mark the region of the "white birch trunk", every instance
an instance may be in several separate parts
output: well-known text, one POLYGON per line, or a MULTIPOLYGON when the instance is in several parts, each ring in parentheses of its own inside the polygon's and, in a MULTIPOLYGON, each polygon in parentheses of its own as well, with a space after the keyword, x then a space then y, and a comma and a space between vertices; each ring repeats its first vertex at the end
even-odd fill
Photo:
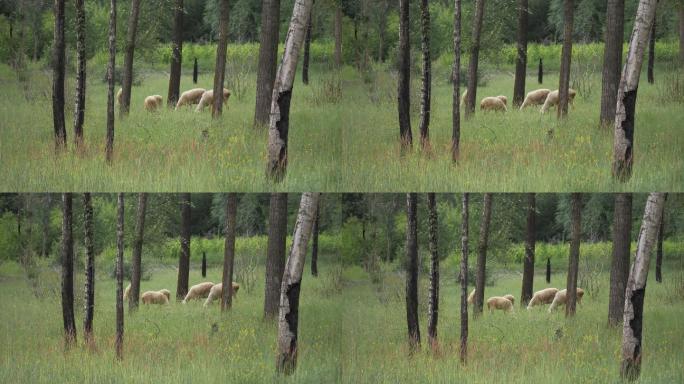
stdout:
POLYGON ((287 148, 289 124, 289 115, 293 84, 299 56, 304 40, 311 11, 313 0, 296 0, 294 5, 291 19, 285 43, 285 47, 282 61, 278 69, 273 89, 269 127, 268 152, 267 176, 275 181, 281 181, 284 177, 287 165, 287 148))
POLYGON ((297 350, 298 320, 298 312, 300 288, 308 242, 311 234, 319 199, 320 193, 304 193, 301 198, 300 206, 294 231, 292 248, 286 262, 281 288, 278 323, 278 346, 277 369, 279 373, 292 374, 296 368, 297 350))
POLYGON ((651 251, 652 251, 657 237, 664 206, 665 193, 650 193, 646 205, 638 238, 635 259, 630 272, 625 294, 625 300, 623 320, 622 363, 621 376, 629 380, 634 380, 639 377, 642 354, 642 343, 643 309, 647 277, 649 269, 651 251))
POLYGON ((644 53, 646 49, 656 9, 657 0, 640 0, 637 11, 625 66, 623 70, 618 92, 614 127, 613 170, 613 178, 624 182, 630 179, 632 173, 634 128, 635 122, 635 109, 637 93, 644 53))

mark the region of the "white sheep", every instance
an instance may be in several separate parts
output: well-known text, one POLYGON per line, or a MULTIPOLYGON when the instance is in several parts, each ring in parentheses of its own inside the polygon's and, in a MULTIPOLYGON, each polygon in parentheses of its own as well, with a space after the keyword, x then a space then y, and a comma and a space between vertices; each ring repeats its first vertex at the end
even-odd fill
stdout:
POLYGON ((509 312, 513 310, 513 303, 508 299, 504 297, 495 296, 491 297, 487 301, 487 306, 490 312, 497 309, 502 310, 505 312, 509 312))
POLYGON ((191 105, 199 103, 202 96, 207 90, 203 88, 194 88, 189 90, 182 93, 179 99, 176 104, 175 109, 176 110, 181 107, 185 105, 191 105))
POLYGON ((204 282, 192 286, 181 303, 186 304, 190 300, 204 298, 208 296, 211 289, 215 284, 211 282, 204 282))
POLYGON ((506 103, 508 99, 504 96, 499 96, 495 97, 486 97, 481 100, 480 107, 481 110, 492 111, 501 111, 506 112, 507 110, 506 103))
MULTIPOLYGON (((197 112, 202 111, 205 106, 211 106, 213 110, 214 97, 213 90, 208 90, 202 95, 200 100, 195 110, 197 112)), ((224 88, 223 91, 223 104, 226 104, 231 94, 228 89, 224 88)))
POLYGON ((170 296, 170 291, 166 290, 167 289, 163 289, 159 291, 148 291, 143 293, 141 297, 143 304, 169 304, 170 296))
MULTIPOLYGON (((557 307, 561 305, 565 305, 567 301, 567 288, 557 292, 548 310, 549 313, 553 311, 557 307)), ((577 288, 576 301, 579 305, 584 294, 584 290, 580 288, 577 288)))
POLYGON ((528 310, 535 306, 539 305, 550 304, 559 290, 556 288, 548 288, 541 290, 534 293, 532 298, 529 302, 527 308, 528 310))
POLYGON ((523 102, 520 107, 520 111, 521 110, 528 106, 539 105, 543 105, 548 96, 551 91, 550 89, 538 89, 533 91, 528 92, 523 102))
POLYGON ((145 98, 144 103, 144 107, 147 111, 152 112, 156 111, 156 110, 162 106, 162 101, 163 99, 161 95, 153 95, 145 98))
MULTIPOLYGON (((215 285, 211 288, 210 292, 204 304, 205 307, 212 303, 215 300, 222 300, 222 283, 220 283, 215 285)), ((232 294, 235 296, 240 288, 239 284, 235 282, 232 282, 232 286, 233 290, 232 294)))
MULTIPOLYGON (((541 109, 541 113, 543 114, 550 108, 557 105, 559 101, 559 92, 560 91, 556 90, 549 93, 541 109)), ((570 88, 568 92, 568 100, 569 104, 572 104, 577 92, 573 89, 570 88)))

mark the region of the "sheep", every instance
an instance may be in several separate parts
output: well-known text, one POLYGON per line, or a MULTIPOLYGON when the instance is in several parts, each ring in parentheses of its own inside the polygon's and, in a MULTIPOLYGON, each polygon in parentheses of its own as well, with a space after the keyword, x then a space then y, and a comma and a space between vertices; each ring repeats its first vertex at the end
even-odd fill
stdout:
POLYGON ((541 290, 534 293, 532 298, 529 302, 527 308, 528 310, 537 305, 542 305, 551 303, 559 290, 556 288, 548 288, 541 290))
POLYGON ((502 101, 503 101, 504 105, 507 105, 507 97, 503 95, 495 96, 498 98, 502 101))
POLYGON ((182 93, 179 99, 176 104, 175 109, 176 110, 182 106, 187 105, 191 105, 199 103, 202 96, 207 90, 203 88, 194 88, 189 90, 182 93))
MULTIPOLYGON (((215 285, 211 288, 210 292, 204 304, 205 307, 212 303, 214 299, 222 300, 222 283, 220 283, 215 285)), ((233 295, 234 296, 236 295, 240 287, 238 283, 232 281, 233 295)))
POLYGON ((504 310, 505 312, 509 312, 513 310, 513 303, 508 299, 504 297, 495 296, 491 297, 487 300, 487 306, 490 312, 497 309, 504 310))
POLYGON ((156 110, 162 106, 162 101, 163 99, 161 95, 153 95, 145 98, 144 103, 144 107, 147 111, 152 112, 156 111, 156 110))
POLYGON ((513 295, 509 294, 505 295, 503 297, 509 300, 513 304, 515 304, 515 299, 513 295))
POLYGON ((465 102, 467 97, 468 91, 468 90, 466 87, 462 95, 461 94, 460 103, 461 106, 465 106, 465 102))
MULTIPOLYGON (((567 300, 567 289, 560 290, 562 291, 557 292, 548 310, 550 314, 557 306, 561 305, 565 305, 567 300)), ((584 294, 584 290, 580 288, 577 288, 576 300, 578 304, 581 303, 581 300, 584 294)))
POLYGON ((121 105, 122 103, 122 97, 123 97, 122 93, 123 91, 121 87, 120 87, 117 92, 116 95, 116 99, 117 105, 121 105))
POLYGON ((548 96, 551 91, 550 89, 538 89, 533 91, 528 92, 523 102, 520 107, 520 111, 521 110, 528 106, 539 105, 543 105, 548 96))
POLYGON ((481 110, 502 111, 507 112, 506 102, 507 100, 505 96, 498 96, 496 97, 486 97, 481 100, 480 107, 481 110))
MULTIPOLYGON (((541 109, 541 113, 544 114, 549 108, 557 105, 559 101, 559 90, 554 91, 549 93, 541 109)), ((573 89, 571 87, 568 91, 568 98, 569 96, 568 103, 572 104, 577 92, 573 89)))
POLYGON ((143 293, 141 297, 143 304, 168 304, 170 299, 170 293, 167 289, 163 289, 159 291, 148 291, 143 293))
MULTIPOLYGON (((208 90, 202 95, 200 100, 195 110, 197 112, 202 111, 205 106, 211 106, 213 109, 214 97, 213 90, 208 90)), ((231 94, 228 89, 224 88, 223 91, 223 103, 226 104, 231 94)))
POLYGON ((467 303, 470 305, 472 305, 474 302, 475 294, 476 290, 474 287, 473 289, 470 293, 467 299, 467 303))
POLYGON ((123 298, 124 300, 128 300, 129 298, 131 288, 131 284, 129 283, 125 289, 123 294, 123 298))
POLYGON ((204 282, 199 284, 193 285, 189 290, 182 302, 184 305, 188 301, 193 299, 206 298, 209 294, 211 289, 215 284, 212 282, 204 282))

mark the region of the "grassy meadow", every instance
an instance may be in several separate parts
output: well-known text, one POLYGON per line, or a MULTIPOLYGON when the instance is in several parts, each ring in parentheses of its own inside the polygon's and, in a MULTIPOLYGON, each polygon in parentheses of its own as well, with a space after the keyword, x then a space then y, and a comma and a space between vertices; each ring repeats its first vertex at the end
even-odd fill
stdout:
MULTIPOLYGON (((0 71, 0 82, 5 96, 19 102, 0 106, 0 160, 3 177, 0 189, 15 191, 150 191, 211 191, 260 192, 272 190, 297 191, 311 190, 330 191, 338 188, 336 165, 339 158, 339 130, 330 122, 339 121, 344 112, 332 103, 312 108, 313 90, 298 86, 294 94, 289 140, 289 165, 287 178, 280 184, 269 183, 265 177, 268 128, 254 129, 253 124, 255 93, 255 74, 242 74, 240 90, 233 90, 222 119, 213 123, 209 109, 197 114, 189 107, 180 111, 164 109, 158 113, 148 113, 143 108, 143 100, 148 95, 161 94, 166 102, 169 75, 159 72, 144 73, 142 85, 133 88, 130 116, 119 120, 117 107, 113 165, 107 165, 104 158, 106 127, 106 84, 92 75, 88 82, 84 134, 86 143, 82 154, 73 150, 73 107, 75 78, 67 78, 66 126, 70 149, 67 154, 56 155, 54 151, 50 75, 43 71, 32 71, 23 82, 18 82, 14 74, 6 68, 0 71)), ((191 73, 183 73, 180 92, 196 87, 212 88, 214 74, 202 73, 197 85, 193 85, 191 73)))
MULTIPOLYGON (((348 66, 336 74, 322 64, 313 66, 310 86, 302 86, 298 73, 293 94, 289 141, 289 164, 287 176, 282 184, 272 184, 265 179, 267 131, 253 128, 255 73, 238 71, 239 76, 228 75, 228 87, 234 90, 222 119, 213 123, 209 112, 195 113, 190 109, 176 112, 165 109, 158 113, 146 113, 141 106, 145 96, 157 93, 166 97, 167 75, 160 69, 142 73, 142 84, 133 88, 131 115, 116 122, 114 165, 107 165, 104 161, 106 86, 96 75, 89 76, 84 150, 80 154, 72 151, 74 78, 68 77, 66 114, 70 152, 58 156, 54 153, 49 72, 35 68, 19 77, 7 67, 0 68, 0 83, 7 98, 17 102, 0 104, 0 161, 2 168, 1 190, 41 192, 46 191, 258 191, 425 191, 621 191, 684 190, 682 103, 673 84, 682 84, 681 73, 658 67, 655 86, 643 82, 639 90, 634 154, 635 164, 633 177, 627 184, 616 183, 611 179, 612 130, 597 127, 600 102, 600 67, 580 70, 573 77, 579 93, 566 121, 559 123, 554 111, 542 117, 536 108, 505 113, 476 113, 473 119, 462 121, 461 161, 453 165, 449 152, 451 129, 451 86, 447 82, 447 67, 437 61, 433 81, 431 136, 432 150, 424 154, 419 148, 418 134, 420 75, 413 74, 412 115, 415 150, 402 156, 399 149, 396 102, 396 75, 386 64, 362 73, 348 66)), ((486 66, 482 68, 484 84, 479 87, 477 97, 504 94, 512 101, 513 75, 509 71, 486 66)), ((542 87, 557 88, 557 73, 548 72, 540 86, 530 68, 526 89, 542 87)), ((203 72, 197 86, 211 87, 213 74, 203 72)), ((181 91, 194 87, 189 73, 183 73, 181 91)))
MULTIPOLYGON (((459 330, 459 293, 456 270, 442 265, 437 354, 433 354, 426 345, 427 275, 420 275, 420 319, 423 347, 411 358, 407 358, 406 328, 403 274, 393 265, 385 265, 374 283, 360 266, 344 268, 326 261, 320 264, 321 277, 313 278, 306 272, 301 291, 298 366, 294 377, 276 378, 275 371, 276 325, 262 322, 263 269, 257 269, 255 284, 249 289, 241 289, 229 314, 221 316, 217 304, 205 310, 198 301, 184 306, 174 302, 168 306, 142 307, 137 314, 125 316, 124 362, 116 362, 114 355, 114 280, 104 275, 97 276, 95 321, 96 351, 90 354, 82 345, 63 355, 58 269, 47 268, 41 273, 39 283, 31 284, 17 264, 7 262, 0 266, 0 382, 167 382, 293 382, 388 383, 419 382, 440 383, 457 382, 480 383, 618 383, 622 328, 607 329, 608 273, 580 270, 580 282, 591 284, 574 318, 566 320, 562 310, 549 315, 542 307, 528 312, 516 306, 513 314, 493 313, 469 322, 469 363, 464 367, 458 360, 459 330)), ((644 314, 643 361, 640 383, 672 383, 684 381, 683 361, 684 351, 684 270, 679 263, 667 263, 662 285, 649 278, 644 314)), ((491 270, 493 285, 486 287, 485 296, 513 293, 518 300, 520 292, 519 265, 491 270)), ((157 267, 149 281, 142 281, 142 290, 168 288, 174 292, 176 273, 173 267, 157 267)), ((542 274, 535 275, 535 290, 565 285, 565 274, 559 270, 547 285, 542 274)), ((82 273, 77 273, 77 323, 79 343, 82 339, 82 273)), ((210 269, 206 280, 219 281, 220 269, 210 269)), ((197 267, 190 272, 191 284, 202 280, 197 267)))
MULTIPOLYGON (((519 111, 511 106, 514 76, 512 71, 483 70, 486 83, 477 90, 477 100, 487 96, 507 95, 510 109, 507 113, 483 113, 477 108, 475 117, 465 120, 462 112, 461 135, 461 158, 457 165, 451 161, 450 146, 452 123, 452 86, 446 82, 447 75, 433 76, 433 86, 430 131, 432 151, 420 151, 419 126, 420 76, 413 74, 412 111, 413 151, 403 156, 398 141, 397 113, 395 100, 390 97, 380 98, 380 105, 368 102, 359 104, 343 132, 341 184, 354 191, 498 191, 504 192, 587 191, 638 191, 663 190, 680 191, 684 186, 684 160, 680 154, 684 143, 684 127, 681 123, 684 98, 673 101, 666 101, 671 93, 668 88, 675 77, 681 83, 681 76, 662 70, 653 85, 646 83, 644 74, 638 95, 635 133, 634 166, 632 179, 627 183, 613 182, 611 174, 613 135, 612 128, 602 129, 598 127, 600 109, 601 77, 599 71, 586 71, 573 75, 578 94, 566 120, 559 123, 554 109, 542 117, 538 107, 519 111)), ((381 72, 367 87, 370 93, 389 94, 395 87, 395 77, 381 72)), ((543 85, 538 84, 535 73, 528 70, 527 91, 542 88, 558 89, 558 72, 545 75, 543 85)))

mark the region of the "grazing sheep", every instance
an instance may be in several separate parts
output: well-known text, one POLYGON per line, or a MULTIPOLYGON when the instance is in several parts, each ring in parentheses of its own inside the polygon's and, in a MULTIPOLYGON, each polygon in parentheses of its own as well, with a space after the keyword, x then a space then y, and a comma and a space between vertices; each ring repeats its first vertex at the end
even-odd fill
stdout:
POLYGON ((125 289, 123 294, 123 298, 124 300, 128 300, 129 298, 131 286, 130 282, 125 289))
POLYGON ((520 107, 520 111, 521 110, 528 106, 539 105, 543 105, 548 96, 551 91, 550 89, 538 89, 533 91, 528 92, 523 102, 520 107))
POLYGON ((474 301, 476 289, 474 288, 470 293, 468 296, 467 301, 468 304, 471 305, 475 302, 474 301))
MULTIPOLYGON (((216 299, 221 300, 222 298, 222 283, 214 285, 211 289, 206 301, 205 300, 204 306, 206 307, 216 299)), ((236 295, 240 287, 238 283, 232 281, 233 295, 234 296, 236 295)))
POLYGON ((503 101, 504 105, 507 105, 507 97, 503 95, 495 96, 498 98, 502 101, 503 101))
MULTIPOLYGON (((202 95, 200 100, 195 110, 197 112, 202 111, 205 106, 211 106, 213 109, 213 105, 214 99, 213 90, 208 90, 202 95)), ((225 88, 223 90, 223 103, 226 104, 231 94, 230 91, 225 88)))
POLYGON ((492 111, 502 111, 507 112, 506 101, 506 96, 499 96, 497 97, 486 97, 481 100, 480 107, 481 110, 492 111))
POLYGON ((122 90, 121 86, 116 93, 115 100, 116 98, 116 103, 117 105, 121 105, 122 103, 122 90))
MULTIPOLYGON (((567 300, 567 289, 564 289, 558 292, 557 292, 548 310, 549 313, 553 311, 557 306, 561 305, 565 305, 567 300)), ((580 303, 584 293, 584 290, 580 288, 577 288, 577 301, 578 305, 580 303)))
POLYGON ((175 107, 175 111, 182 106, 187 105, 191 105, 199 103, 202 96, 207 90, 203 88, 194 88, 189 90, 182 93, 175 107))
POLYGON ((505 312, 509 312, 513 310, 513 303, 508 299, 504 297, 495 296, 491 297, 487 300, 487 306, 490 312, 497 309, 504 310, 505 312))
POLYGON ((141 297, 143 304, 168 304, 170 299, 170 291, 164 289, 160 291, 148 291, 143 293, 141 297))
POLYGON ((538 305, 550 304, 559 290, 556 288, 548 288, 541 290, 534 293, 532 298, 529 302, 527 307, 528 311, 532 307, 538 305))
POLYGON ((515 299, 513 295, 509 294, 505 295, 503 297, 509 300, 513 304, 515 304, 515 299))
POLYGON ((193 285, 189 290, 182 302, 184 305, 188 301, 194 299, 206 298, 209 294, 211 289, 215 284, 211 282, 204 282, 199 284, 193 285))
MULTIPOLYGON (((559 101, 559 90, 554 91, 549 93, 541 109, 541 113, 544 114, 549 108, 557 105, 559 101)), ((572 104, 577 92, 573 89, 569 88, 568 95, 569 98, 568 103, 572 104)))
POLYGON ((144 107, 147 111, 152 112, 156 111, 156 110, 162 106, 162 101, 163 99, 161 95, 153 95, 145 98, 144 103, 144 107))

